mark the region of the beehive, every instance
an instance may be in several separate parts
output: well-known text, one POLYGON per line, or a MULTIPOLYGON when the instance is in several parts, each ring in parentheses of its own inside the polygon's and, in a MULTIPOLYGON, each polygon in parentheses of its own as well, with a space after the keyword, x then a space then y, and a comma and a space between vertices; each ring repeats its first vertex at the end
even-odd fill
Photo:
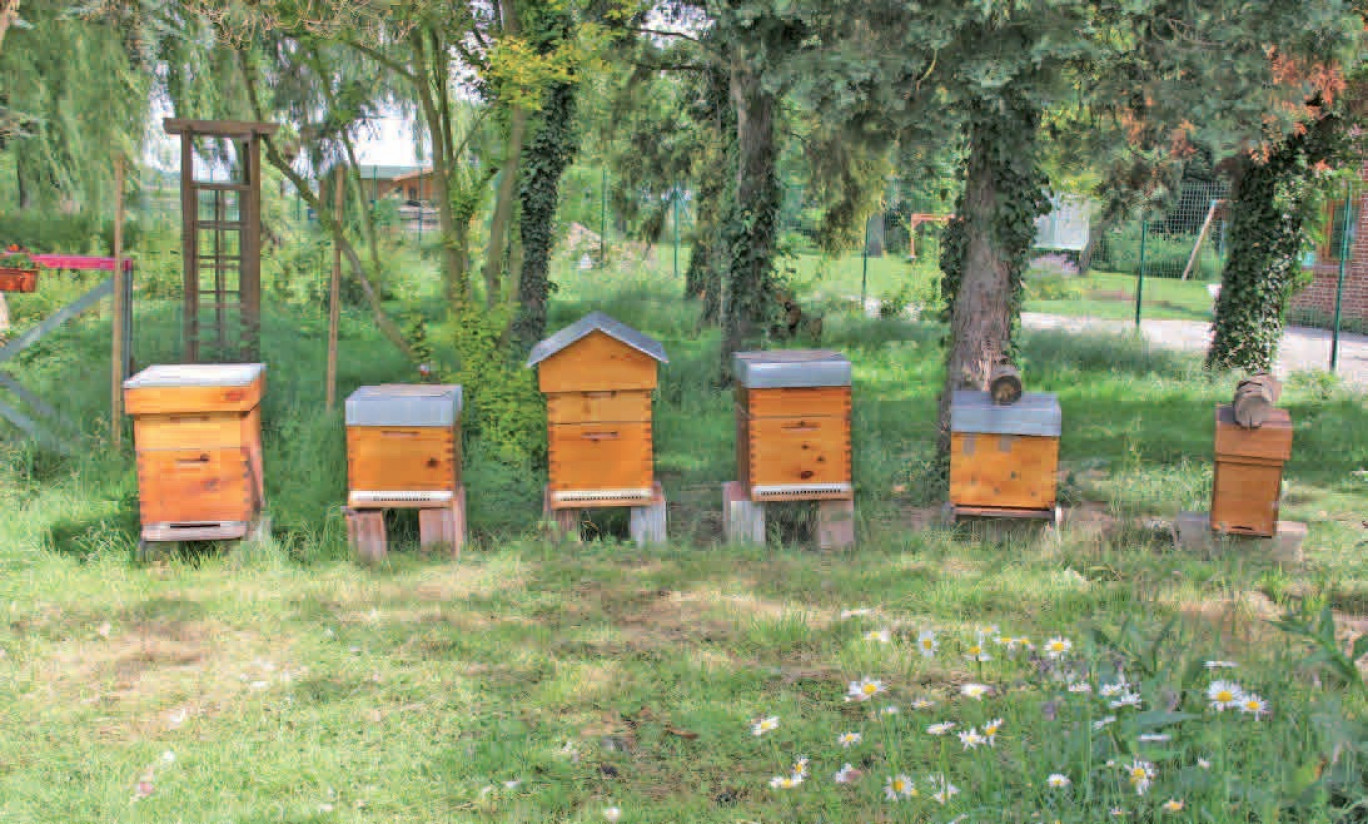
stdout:
POLYGON ((751 501, 839 500, 853 498, 851 463, 851 365, 842 354, 825 350, 782 350, 736 353, 733 361, 736 384, 736 441, 739 482, 751 501))
POLYGON ((347 432, 349 507, 356 508, 436 507, 448 504, 455 500, 461 480, 461 452, 460 419, 463 399, 460 385, 401 385, 363 386, 349 396, 344 407, 347 432))
POLYGON ((1025 393, 1012 405, 995 405, 987 392, 960 390, 952 396, 951 419, 950 503, 955 507, 986 511, 981 514, 1053 513, 1056 504, 1058 455, 1062 416, 1057 396, 1047 393, 1025 393))
POLYGON ((126 410, 133 417, 140 495, 140 515, 144 540, 155 541, 242 537, 261 509, 264 493, 259 407, 264 390, 265 369, 263 364, 189 364, 151 366, 124 382, 126 410))
POLYGON ((1219 405, 1216 410, 1215 435, 1215 462, 1211 519, 1212 528, 1218 532, 1270 537, 1276 535, 1283 466, 1291 454, 1292 428, 1288 410, 1273 408, 1260 428, 1247 429, 1236 424, 1231 405, 1219 405))
POLYGON ((669 361, 660 343, 602 313, 595 312, 537 344, 532 351, 526 366, 538 368, 539 390, 546 395, 548 412, 549 506, 553 509, 644 505, 655 497, 652 428, 652 394, 657 384, 658 365, 669 361))

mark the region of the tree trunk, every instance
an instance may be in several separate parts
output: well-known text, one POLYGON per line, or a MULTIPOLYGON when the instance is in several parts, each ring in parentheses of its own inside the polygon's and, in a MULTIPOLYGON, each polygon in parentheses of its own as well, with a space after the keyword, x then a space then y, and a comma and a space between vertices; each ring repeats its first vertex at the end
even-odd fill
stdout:
POLYGON ((502 298, 502 286, 508 231, 513 215, 514 199, 516 195, 519 163, 525 132, 528 113, 523 107, 514 106, 511 113, 509 135, 491 223, 483 274, 486 287, 486 305, 491 308, 498 305, 502 298))
POLYGON ((1021 271, 1034 240, 1034 217, 1044 209, 1043 180, 1037 168, 1036 148, 1039 113, 1033 105, 1008 91, 1002 101, 970 103, 965 185, 946 235, 942 256, 942 289, 947 299, 951 339, 941 402, 939 452, 948 456, 950 402, 954 391, 963 389, 984 390, 992 367, 1012 352, 1012 335, 1020 310, 1021 271))
POLYGON ((541 115, 541 124, 529 146, 527 154, 527 171, 520 190, 522 213, 520 228, 524 259, 518 284, 518 312, 513 327, 513 341, 524 353, 545 336, 549 287, 549 265, 555 233, 555 218, 559 197, 559 183, 579 146, 575 129, 576 87, 569 83, 558 83, 548 90, 546 102, 541 115))
POLYGON ((736 193, 725 231, 728 242, 725 250, 727 273, 726 292, 723 307, 724 327, 722 352, 723 374, 730 378, 731 355, 756 341, 767 313, 766 298, 768 293, 780 195, 775 169, 776 153, 773 116, 775 104, 774 96, 763 87, 759 73, 737 62, 731 69, 731 97, 736 113, 737 160, 736 193))
POLYGON ((1267 372, 1274 363, 1283 332, 1285 312, 1298 273, 1305 205, 1314 189, 1304 170, 1332 156, 1339 140, 1340 122, 1337 117, 1324 117, 1304 133, 1287 138, 1261 165, 1248 161, 1235 184, 1230 206, 1229 253, 1217 302, 1213 339, 1206 358, 1207 369, 1240 369, 1267 372))

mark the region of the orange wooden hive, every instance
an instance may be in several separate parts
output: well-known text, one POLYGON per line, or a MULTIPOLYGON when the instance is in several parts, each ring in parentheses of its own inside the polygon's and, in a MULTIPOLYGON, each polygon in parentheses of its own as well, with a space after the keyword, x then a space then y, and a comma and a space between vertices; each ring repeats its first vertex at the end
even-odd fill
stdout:
POLYGON ((959 514, 1056 517, 1059 440, 1062 418, 1057 396, 1047 393, 1026 393, 1012 405, 996 405, 987 391, 955 391, 951 406, 951 426, 950 503, 959 514))
POLYGON ((265 367, 261 364, 189 364, 151 366, 124 382, 126 410, 133 417, 139 484, 143 541, 215 540, 242 538, 261 511, 264 491, 259 409, 265 383, 265 367))
POLYGON ((1247 429, 1236 424, 1231 405, 1219 405, 1216 410, 1215 437, 1215 462, 1211 518, 1212 529, 1219 532, 1269 537, 1276 535, 1283 466, 1291 455, 1292 429, 1289 413, 1283 409, 1271 409, 1268 419, 1259 428, 1247 429))
POLYGON ((532 351, 526 366, 538 368, 539 389, 547 396, 549 478, 547 502, 552 510, 645 505, 657 497, 653 465, 652 394, 657 384, 658 364, 669 361, 660 343, 602 313, 595 312, 537 344, 532 351))
POLYGON ((459 385, 371 385, 359 388, 346 400, 345 411, 347 430, 349 506, 353 508, 416 508, 446 506, 455 501, 461 482, 461 452, 460 419, 463 395, 459 385))
POLYGON ((733 362, 736 381, 736 410, 738 479, 745 494, 754 501, 844 500, 853 498, 851 447, 851 365, 843 355, 829 350, 780 350, 735 353, 733 362))

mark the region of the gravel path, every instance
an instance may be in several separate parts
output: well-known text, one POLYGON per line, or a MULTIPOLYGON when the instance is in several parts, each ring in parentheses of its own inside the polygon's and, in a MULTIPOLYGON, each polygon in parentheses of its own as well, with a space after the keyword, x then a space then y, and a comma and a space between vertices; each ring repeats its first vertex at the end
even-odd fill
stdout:
MULTIPOLYGON (((1300 327, 1290 327, 1285 330, 1276 371, 1281 374, 1307 370, 1322 371, 1328 370, 1331 336, 1328 330, 1300 327)), ((1205 353, 1210 341, 1211 329, 1209 323, 1183 320, 1142 320, 1141 331, 1151 345, 1181 350, 1205 353)), ((1129 334, 1136 328, 1131 321, 1062 316, 1028 312, 1022 314, 1022 325, 1029 329, 1062 329, 1070 331, 1094 331, 1129 334)), ((1337 371, 1346 382, 1368 390, 1368 336, 1341 332, 1337 371)))

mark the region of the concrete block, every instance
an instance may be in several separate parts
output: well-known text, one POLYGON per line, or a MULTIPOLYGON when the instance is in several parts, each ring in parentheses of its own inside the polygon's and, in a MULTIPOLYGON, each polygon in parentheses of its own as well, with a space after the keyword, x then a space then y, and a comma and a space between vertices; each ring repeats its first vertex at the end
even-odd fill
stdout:
POLYGON ((723 502, 723 526, 727 542, 733 544, 751 544, 763 546, 766 539, 765 504, 751 501, 739 482, 730 481, 723 484, 722 492, 723 502))
POLYGON ((630 513, 630 535, 639 548, 648 545, 665 545, 667 538, 667 507, 661 485, 657 482, 654 487, 654 495, 651 503, 646 506, 632 507, 630 513))
POLYGON ((854 500, 823 500, 817 502, 817 527, 819 548, 826 549, 846 548, 855 545, 854 500))
POLYGON ((1228 551, 1248 553, 1271 560, 1281 565, 1296 565, 1302 563, 1304 557, 1302 547, 1308 531, 1307 524, 1281 520, 1277 522, 1277 533, 1272 537, 1261 537, 1230 534, 1220 535, 1212 530, 1208 513, 1200 512, 1182 512, 1174 523, 1175 542, 1181 549, 1198 552, 1210 557, 1228 551))

